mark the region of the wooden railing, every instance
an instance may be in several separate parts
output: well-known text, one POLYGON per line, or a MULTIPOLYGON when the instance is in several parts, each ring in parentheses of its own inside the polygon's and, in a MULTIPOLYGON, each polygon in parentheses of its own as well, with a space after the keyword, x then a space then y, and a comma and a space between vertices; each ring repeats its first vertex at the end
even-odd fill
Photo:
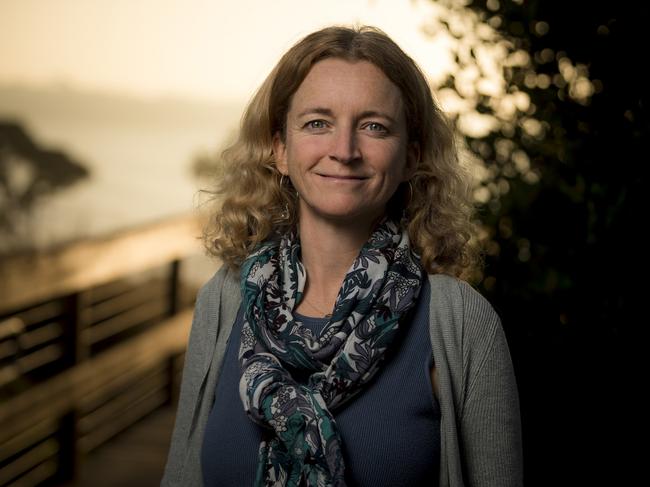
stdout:
POLYGON ((73 478, 84 456, 150 412, 175 399, 186 340, 191 320, 191 306, 196 289, 182 278, 184 264, 200 253, 198 224, 192 217, 175 219, 105 239, 77 243, 44 254, 15 256, 0 261, 0 486, 34 486, 73 478))

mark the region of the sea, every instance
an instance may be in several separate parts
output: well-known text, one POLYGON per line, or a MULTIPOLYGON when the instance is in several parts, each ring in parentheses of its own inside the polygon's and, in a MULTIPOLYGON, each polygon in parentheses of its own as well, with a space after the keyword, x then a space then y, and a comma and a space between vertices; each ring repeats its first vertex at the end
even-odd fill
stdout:
POLYGON ((175 97, 144 99, 124 94, 83 91, 65 86, 32 87, 0 85, 0 120, 19 123, 35 143, 42 149, 62 151, 72 159, 89 170, 90 176, 68 187, 59 189, 24 211, 21 225, 10 234, 0 235, 0 253, 5 254, 27 249, 44 249, 83 239, 103 236, 167 218, 194 212, 202 202, 200 190, 210 188, 212 180, 197 177, 192 167, 198 156, 215 157, 236 132, 244 103, 236 100, 219 102, 175 97))

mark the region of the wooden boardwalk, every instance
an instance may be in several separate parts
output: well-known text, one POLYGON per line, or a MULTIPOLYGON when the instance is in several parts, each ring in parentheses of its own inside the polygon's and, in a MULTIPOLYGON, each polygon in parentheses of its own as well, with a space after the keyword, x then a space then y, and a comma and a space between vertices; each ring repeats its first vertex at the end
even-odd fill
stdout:
POLYGON ((67 486, 159 486, 168 448, 174 413, 167 405, 177 397, 183 358, 192 316, 192 306, 203 271, 210 274, 213 264, 206 264, 195 236, 200 233, 200 223, 193 215, 180 217, 47 250, 0 257, 0 429, 0 487, 67 486))
POLYGON ((78 477, 75 481, 59 485, 59 487, 150 487, 159 486, 166 459, 175 413, 175 409, 169 406, 153 412, 132 427, 118 435, 111 440, 94 451, 86 458, 82 460, 78 477))

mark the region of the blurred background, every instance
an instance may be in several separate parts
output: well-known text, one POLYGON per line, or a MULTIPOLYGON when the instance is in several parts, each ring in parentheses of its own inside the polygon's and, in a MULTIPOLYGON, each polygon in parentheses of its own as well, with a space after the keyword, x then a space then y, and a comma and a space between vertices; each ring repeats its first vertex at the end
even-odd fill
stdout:
POLYGON ((645 296, 641 229, 632 225, 641 215, 642 175, 647 158, 642 143, 649 136, 647 83, 643 74, 649 16, 646 8, 631 0, 604 2, 542 0, 353 0, 308 1, 138 0, 0 0, 0 485, 159 485, 170 435, 186 337, 196 290, 220 265, 204 256, 199 237, 214 161, 236 131, 244 105, 284 51, 304 35, 327 24, 372 24, 386 31, 423 67, 438 99, 457 127, 464 160, 476 176, 475 198, 486 244, 485 269, 473 282, 498 310, 508 337, 520 391, 524 439, 526 485, 627 485, 638 459, 628 440, 642 413, 633 392, 634 331, 640 327, 640 304, 645 296))

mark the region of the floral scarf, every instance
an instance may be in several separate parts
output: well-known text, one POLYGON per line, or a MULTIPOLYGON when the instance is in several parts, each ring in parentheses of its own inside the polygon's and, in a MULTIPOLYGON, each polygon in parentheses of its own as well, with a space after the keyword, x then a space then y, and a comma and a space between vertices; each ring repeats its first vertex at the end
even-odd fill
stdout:
POLYGON ((408 235, 390 220, 384 220, 375 230, 345 276, 332 314, 323 330, 317 336, 294 320, 292 313, 302 298, 306 277, 305 269, 300 261, 300 244, 295 235, 286 235, 279 241, 264 243, 244 261, 241 272, 241 284, 245 309, 239 356, 241 367, 240 394, 245 410, 251 419, 268 428, 260 445, 255 486, 344 486, 344 464, 340 438, 332 411, 358 392, 378 371, 381 360, 397 333, 400 318, 414 305, 421 287, 423 272, 418 258, 411 250, 408 235), (296 369, 309 375, 308 380, 299 382, 289 372, 296 369))

